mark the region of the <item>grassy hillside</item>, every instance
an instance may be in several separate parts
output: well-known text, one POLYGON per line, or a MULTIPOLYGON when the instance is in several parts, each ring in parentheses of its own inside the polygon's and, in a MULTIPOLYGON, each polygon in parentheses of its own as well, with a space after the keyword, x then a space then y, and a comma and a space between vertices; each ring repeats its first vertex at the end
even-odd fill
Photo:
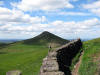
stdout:
MULTIPOLYGON (((43 58, 47 55, 48 51, 48 46, 47 48, 48 43, 53 43, 60 44, 60 45, 65 43, 68 42, 68 41, 52 34, 52 33, 47 32, 43 32, 43 33, 39 35, 34 38, 18 42, 14 43, 13 43, 4 48, 0 49, 0 75, 5 75, 6 73, 7 72, 11 70, 18 70, 22 71, 22 75, 38 75, 40 68, 43 58)), ((3 46, 2 44, 1 47, 3 46)))
POLYGON ((0 51, 1 55, 0 53, 0 75, 5 75, 6 72, 12 70, 21 70, 23 74, 24 75, 38 75, 39 70, 41 65, 42 59, 47 55, 48 49, 46 47, 42 46, 38 46, 34 45, 36 46, 31 45, 29 46, 30 45, 18 44, 12 44, 12 45, 8 47, 1 50, 0 51))
POLYGON ((2 48, 8 45, 9 44, 3 43, 0 42, 0 48, 2 48))
POLYGON ((96 39, 84 42, 83 48, 84 52, 83 59, 82 57, 82 62, 80 66, 79 73, 81 75, 100 75, 100 38, 99 38, 97 39, 96 39))

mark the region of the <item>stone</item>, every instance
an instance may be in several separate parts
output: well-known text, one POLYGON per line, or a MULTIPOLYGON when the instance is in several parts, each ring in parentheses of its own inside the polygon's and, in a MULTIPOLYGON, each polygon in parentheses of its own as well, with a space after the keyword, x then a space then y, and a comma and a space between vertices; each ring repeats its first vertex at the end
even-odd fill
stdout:
POLYGON ((43 72, 45 73, 41 73, 41 75, 64 75, 64 73, 62 72, 43 72))
POLYGON ((8 75, 21 75, 21 71, 17 70, 12 70, 14 71, 9 71, 5 74, 8 75))
POLYGON ((57 61, 53 60, 47 61, 49 60, 45 61, 44 61, 42 65, 43 67, 43 71, 45 72, 49 71, 47 72, 58 71, 59 69, 59 67, 57 61))

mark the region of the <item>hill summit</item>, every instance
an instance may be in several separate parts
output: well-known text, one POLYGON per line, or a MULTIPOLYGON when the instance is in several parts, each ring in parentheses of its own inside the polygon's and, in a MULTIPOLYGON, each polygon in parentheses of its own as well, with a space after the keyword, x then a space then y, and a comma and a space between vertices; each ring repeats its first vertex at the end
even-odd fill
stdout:
POLYGON ((58 45, 56 46, 61 45, 68 43, 69 41, 60 37, 53 34, 47 31, 45 31, 43 32, 39 35, 35 37, 24 41, 25 44, 29 44, 34 45, 32 44, 39 45, 51 45, 55 46, 58 45))

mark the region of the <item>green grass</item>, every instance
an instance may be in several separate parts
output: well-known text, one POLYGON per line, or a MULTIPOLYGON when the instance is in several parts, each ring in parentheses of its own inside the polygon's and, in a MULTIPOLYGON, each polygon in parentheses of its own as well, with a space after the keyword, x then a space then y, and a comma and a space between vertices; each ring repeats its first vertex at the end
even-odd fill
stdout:
POLYGON ((100 38, 99 38, 97 39, 96 39, 84 42, 83 46, 84 54, 82 60, 82 62, 79 69, 79 75, 97 75, 95 74, 100 75, 98 73, 98 69, 99 69, 98 65, 100 65, 100 62, 99 64, 100 58, 99 60, 98 62, 98 58, 100 57, 100 38), (96 62, 95 60, 96 57, 96 62))
POLYGON ((22 73, 22 75, 38 75, 39 71, 40 71, 40 67, 43 59, 47 54, 48 53, 48 49, 47 47, 51 45, 51 43, 53 44, 52 49, 54 46, 54 48, 66 43, 70 41, 61 38, 53 34, 46 31, 41 34, 33 38, 25 40, 19 42, 13 43, 9 45, 5 46, 5 48, 2 47, 4 47, 2 43, 0 46, 0 75, 5 75, 6 73, 7 72, 13 70, 20 70, 22 73))
POLYGON ((20 43, 14 43, 16 44, 12 44, 5 48, 1 49, 0 50, 0 75, 5 75, 6 73, 7 72, 13 70, 20 70, 22 73, 22 75, 38 75, 40 68, 43 58, 47 55, 48 49, 48 48, 44 46, 32 45, 28 45, 20 43))

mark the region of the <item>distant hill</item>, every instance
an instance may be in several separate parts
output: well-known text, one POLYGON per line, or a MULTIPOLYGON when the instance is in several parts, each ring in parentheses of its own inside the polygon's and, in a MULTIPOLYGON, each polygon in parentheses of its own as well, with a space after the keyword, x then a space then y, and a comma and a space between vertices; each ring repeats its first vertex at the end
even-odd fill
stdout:
POLYGON ((69 41, 60 37, 53 34, 49 32, 45 31, 43 32, 39 35, 35 37, 30 39, 24 40, 24 44, 35 45, 45 45, 50 46, 48 45, 57 46, 62 45, 68 43, 69 41))
POLYGON ((3 43, 11 43, 23 40, 24 39, 0 39, 0 42, 3 43))

